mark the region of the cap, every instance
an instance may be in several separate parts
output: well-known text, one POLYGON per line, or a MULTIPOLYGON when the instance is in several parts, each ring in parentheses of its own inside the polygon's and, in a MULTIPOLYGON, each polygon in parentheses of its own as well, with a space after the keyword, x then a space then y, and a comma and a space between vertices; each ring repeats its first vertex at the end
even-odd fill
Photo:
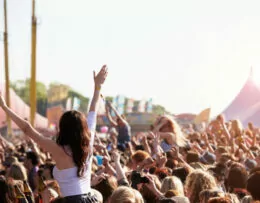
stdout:
POLYGON ((205 164, 214 164, 214 163, 216 160, 216 156, 213 154, 207 151, 208 152, 206 152, 200 157, 200 161, 205 164))

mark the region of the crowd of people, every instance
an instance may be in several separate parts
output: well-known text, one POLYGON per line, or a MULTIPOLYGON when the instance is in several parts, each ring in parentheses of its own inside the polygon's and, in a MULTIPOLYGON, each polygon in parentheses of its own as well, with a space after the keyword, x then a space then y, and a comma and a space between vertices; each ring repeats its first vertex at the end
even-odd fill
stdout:
POLYGON ((8 138, 0 137, 0 202, 6 203, 13 202, 22 202, 85 203, 93 202, 116 203, 212 203, 260 203, 260 130, 251 123, 244 129, 239 120, 226 121, 223 115, 220 115, 209 123, 204 123, 198 127, 192 125, 182 126, 175 122, 173 118, 167 115, 158 116, 148 132, 131 133, 131 127, 124 116, 120 115, 110 102, 106 102, 107 117, 110 122, 110 129, 106 138, 100 138, 96 132, 96 116, 102 87, 107 75, 107 69, 104 65, 99 73, 94 75, 95 88, 87 120, 82 113, 73 110, 64 113, 60 120, 57 136, 51 139, 34 129, 29 123, 7 107, 2 95, 0 99, 0 106, 22 131, 24 135, 8 138), (110 116, 113 110, 115 117, 110 116))

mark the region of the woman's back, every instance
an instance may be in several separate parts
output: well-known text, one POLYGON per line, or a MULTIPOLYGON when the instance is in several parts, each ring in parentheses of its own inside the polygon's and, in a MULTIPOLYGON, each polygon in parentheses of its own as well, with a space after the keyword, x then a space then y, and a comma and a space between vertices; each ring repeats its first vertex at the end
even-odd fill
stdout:
POLYGON ((60 160, 64 160, 58 162, 63 162, 62 166, 68 166, 67 168, 61 167, 58 165, 54 167, 53 174, 54 178, 58 181, 62 195, 63 196, 70 196, 82 194, 86 194, 86 193, 90 192, 91 170, 92 160, 93 146, 95 133, 96 123, 96 113, 94 112, 89 112, 87 119, 87 122, 90 132, 89 152, 86 160, 86 164, 85 170, 82 176, 80 178, 78 175, 78 168, 75 164, 73 160, 71 152, 69 154, 65 148, 64 147, 64 152, 63 157, 60 157, 60 160))

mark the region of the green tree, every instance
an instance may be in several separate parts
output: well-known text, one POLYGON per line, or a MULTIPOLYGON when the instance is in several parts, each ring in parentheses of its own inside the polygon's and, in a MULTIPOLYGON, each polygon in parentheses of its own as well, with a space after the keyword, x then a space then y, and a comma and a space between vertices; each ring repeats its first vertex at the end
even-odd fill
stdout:
MULTIPOLYGON (((11 88, 13 88, 16 93, 26 104, 30 105, 30 79, 28 78, 25 80, 20 80, 13 82, 11 82, 11 88)), ((47 101, 47 90, 46 85, 40 82, 36 82, 36 86, 37 110, 38 113, 44 116, 46 115, 47 101)))
POLYGON ((165 108, 163 106, 159 105, 153 105, 153 113, 160 115, 161 115, 167 112, 165 108))

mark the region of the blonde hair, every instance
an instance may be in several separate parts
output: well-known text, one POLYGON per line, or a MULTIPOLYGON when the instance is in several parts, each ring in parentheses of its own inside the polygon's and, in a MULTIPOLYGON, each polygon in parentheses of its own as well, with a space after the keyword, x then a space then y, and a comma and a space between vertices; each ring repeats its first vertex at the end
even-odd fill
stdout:
POLYGON ((185 188, 188 194, 188 196, 191 202, 195 203, 199 202, 199 195, 201 191, 208 189, 215 189, 217 186, 216 182, 213 176, 209 174, 209 173, 199 169, 200 170, 195 170, 188 175, 187 180, 186 178, 185 188))
POLYGON ((177 190, 180 195, 180 196, 184 196, 183 184, 182 183, 179 178, 178 178, 174 176, 172 176, 164 178, 163 183, 162 181, 161 192, 164 193, 165 193, 170 190, 177 190))
POLYGON ((138 191, 133 189, 129 187, 124 186, 120 186, 115 190, 111 196, 110 202, 113 203, 144 203, 143 199, 141 195, 138 191))
POLYGON ((184 147, 186 144, 187 139, 185 137, 180 127, 176 121, 171 117, 167 115, 163 115, 165 116, 161 117, 167 119, 169 123, 168 124, 168 125, 171 130, 173 134, 174 132, 175 138, 175 140, 174 140, 176 144, 180 147, 184 147))
POLYGON ((22 164, 18 163, 13 163, 10 168, 9 171, 8 176, 14 179, 15 180, 23 180, 21 181, 27 180, 27 175, 25 167, 22 164))
POLYGON ((235 137, 241 136, 243 132, 243 128, 242 123, 238 120, 233 120, 232 123, 232 130, 234 131, 235 135, 235 137))

